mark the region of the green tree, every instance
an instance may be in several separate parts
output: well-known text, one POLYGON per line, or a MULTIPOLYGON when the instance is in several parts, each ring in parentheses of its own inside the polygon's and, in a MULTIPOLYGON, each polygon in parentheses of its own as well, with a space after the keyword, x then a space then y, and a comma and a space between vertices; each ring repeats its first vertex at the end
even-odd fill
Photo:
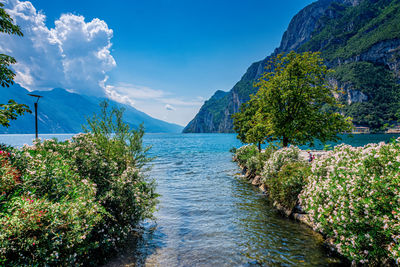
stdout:
MULTIPOLYGON (((22 115, 26 112, 32 113, 31 112, 26 104, 17 104, 14 100, 9 100, 7 104, 0 104, 0 125, 8 127, 10 120, 15 120, 18 115, 22 115)), ((16 74, 10 69, 10 65, 16 63, 16 60, 12 57, 4 54, 0 54, 0 85, 3 87, 8 87, 14 83, 13 81, 16 74)), ((23 36, 19 26, 14 24, 13 20, 7 12, 3 8, 4 4, 0 3, 0 33, 13 34, 20 36, 23 36)))
POLYGON ((258 99, 252 96, 252 98, 247 102, 242 104, 240 108, 240 112, 232 115, 233 121, 233 129, 238 133, 237 138, 244 143, 252 143, 257 144, 259 152, 261 150, 261 144, 263 144, 267 141, 273 141, 273 137, 271 129, 268 124, 269 124, 268 119, 264 119, 262 115, 258 112, 259 108, 259 103, 258 99))
POLYGON ((342 116, 337 110, 341 107, 334 96, 336 89, 329 85, 326 76, 329 72, 318 52, 314 53, 306 52, 298 54, 293 51, 287 54, 281 54, 271 60, 267 68, 267 72, 264 73, 255 85, 259 90, 256 95, 251 97, 258 102, 259 107, 257 113, 261 115, 261 120, 268 121, 268 129, 276 139, 280 140, 285 148, 288 144, 301 145, 308 144, 313 145, 315 140, 319 140, 323 143, 330 140, 336 141, 340 139, 337 134, 341 132, 350 131, 352 127, 351 118, 342 116))

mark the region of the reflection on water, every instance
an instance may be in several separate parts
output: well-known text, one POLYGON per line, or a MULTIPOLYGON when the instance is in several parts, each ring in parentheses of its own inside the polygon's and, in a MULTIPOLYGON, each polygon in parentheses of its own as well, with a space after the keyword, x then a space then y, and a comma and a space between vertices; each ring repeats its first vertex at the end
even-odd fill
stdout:
MULTIPOLYGON (((141 233, 136 240, 127 246, 124 252, 107 266, 114 266, 130 265, 135 266, 331 266, 338 260, 330 257, 322 246, 320 237, 305 226, 287 219, 279 215, 264 196, 257 189, 243 181, 237 174, 238 168, 231 160, 230 147, 241 145, 232 134, 149 134, 144 137, 145 144, 152 145, 151 154, 158 157, 153 161, 150 176, 157 181, 157 192, 161 194, 159 208, 155 215, 156 220, 143 223, 141 233)), ((383 140, 388 141, 393 136, 385 135, 359 135, 351 139, 346 137, 345 142, 360 145, 383 140)), ((18 146, 30 142, 29 137, 0 135, 0 141, 18 146)), ((62 140, 71 136, 57 136, 62 140)))

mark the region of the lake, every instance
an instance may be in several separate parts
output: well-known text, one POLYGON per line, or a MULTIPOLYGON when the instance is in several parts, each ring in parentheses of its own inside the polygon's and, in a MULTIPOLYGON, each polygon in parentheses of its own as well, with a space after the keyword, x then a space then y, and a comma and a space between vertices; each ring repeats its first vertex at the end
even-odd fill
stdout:
MULTIPOLYGON (((296 266, 330 266, 337 263, 337 259, 329 255, 322 245, 320 237, 307 227, 282 217, 271 205, 267 198, 256 188, 248 184, 238 175, 239 169, 231 159, 230 148, 241 145, 234 134, 147 134, 144 138, 144 143, 152 146, 149 156, 155 156, 149 176, 157 181, 157 191, 161 196, 155 221, 148 221, 142 224, 143 235, 137 248, 126 248, 126 252, 111 262, 108 266, 120 266, 126 264, 133 264, 140 266, 257 266, 263 265, 296 266)), ((371 142, 388 141, 397 135, 356 135, 352 138, 344 136, 343 142, 359 146, 371 142)), ((31 143, 34 135, 0 135, 0 142, 18 146, 31 143)), ((45 138, 57 137, 61 141, 73 135, 40 135, 45 138)))

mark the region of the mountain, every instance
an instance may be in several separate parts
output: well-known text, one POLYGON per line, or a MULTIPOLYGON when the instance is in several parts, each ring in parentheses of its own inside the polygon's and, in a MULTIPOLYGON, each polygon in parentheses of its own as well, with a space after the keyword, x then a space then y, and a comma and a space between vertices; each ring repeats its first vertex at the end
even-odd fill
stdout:
MULTIPOLYGON (((26 95, 29 93, 42 95, 38 103, 38 129, 39 133, 75 133, 82 132, 82 125, 86 123, 86 118, 90 117, 94 114, 100 112, 99 104, 105 98, 91 97, 72 93, 60 88, 56 88, 50 91, 38 91, 30 92, 16 84, 8 88, 1 88, 0 103, 6 103, 9 99, 13 99, 18 103, 29 105, 33 113, 18 117, 18 119, 10 123, 11 127, 0 127, 0 133, 35 133, 34 118, 34 108, 33 104, 35 100, 33 97, 26 95)), ((125 109, 124 116, 124 120, 133 127, 136 128, 143 122, 146 132, 155 133, 176 133, 181 132, 183 127, 156 119, 128 105, 109 100, 110 105, 119 107, 125 109)))
POLYGON ((378 130, 386 123, 393 123, 400 119, 399 105, 400 91, 399 87, 400 75, 400 1, 396 0, 320 0, 307 6, 294 16, 282 38, 280 46, 269 56, 262 60, 251 65, 238 83, 228 92, 219 91, 206 101, 194 119, 184 128, 183 132, 233 132, 231 115, 237 112, 241 104, 249 100, 250 96, 258 91, 253 85, 263 72, 270 59, 280 53, 293 50, 298 52, 311 51, 319 51, 324 59, 326 64, 336 72, 329 77, 329 82, 333 85, 343 89, 343 93, 339 96, 344 105, 343 113, 352 117, 354 124, 370 127, 374 130, 378 130))

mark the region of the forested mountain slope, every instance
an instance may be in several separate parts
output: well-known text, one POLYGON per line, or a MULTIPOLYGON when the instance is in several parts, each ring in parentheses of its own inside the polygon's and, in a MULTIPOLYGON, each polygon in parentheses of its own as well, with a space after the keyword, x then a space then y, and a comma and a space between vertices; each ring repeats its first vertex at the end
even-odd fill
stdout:
POLYGON ((257 91, 253 84, 263 71, 271 56, 294 50, 298 52, 309 51, 320 51, 328 66, 336 71, 329 79, 332 84, 344 90, 340 98, 345 105, 343 112, 352 117, 354 124, 370 127, 374 130, 380 130, 385 123, 394 124, 400 117, 399 111, 400 49, 400 1, 396 0, 320 0, 301 10, 291 21, 287 30, 283 35, 280 46, 269 56, 263 60, 252 64, 237 84, 228 92, 219 91, 206 101, 194 119, 185 127, 184 132, 233 132, 231 115, 237 112, 241 104, 249 99, 249 96, 257 91))

